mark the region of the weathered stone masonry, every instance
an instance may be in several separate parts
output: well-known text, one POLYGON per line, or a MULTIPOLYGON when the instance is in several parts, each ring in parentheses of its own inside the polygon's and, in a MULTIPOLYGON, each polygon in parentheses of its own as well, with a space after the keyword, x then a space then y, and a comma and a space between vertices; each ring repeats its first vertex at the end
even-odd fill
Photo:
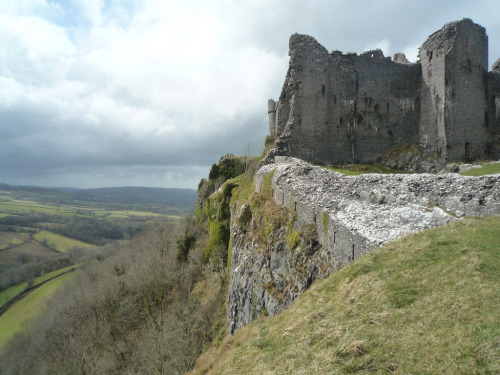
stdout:
POLYGON ((257 193, 262 190, 265 176, 274 171, 271 183, 272 197, 275 203, 296 213, 295 230, 313 225, 318 242, 306 248, 302 245, 290 250, 285 237, 286 228, 277 229, 273 240, 264 244, 256 242, 250 232, 245 232, 238 224, 238 218, 246 207, 235 207, 231 228, 232 248, 232 267, 228 298, 227 314, 228 328, 231 332, 263 314, 274 315, 286 308, 316 279, 325 277, 340 266, 344 266, 370 251, 405 234, 446 224, 463 216, 500 214, 500 175, 477 177, 467 177, 456 174, 413 174, 344 176, 339 173, 324 169, 294 158, 277 157, 275 163, 261 167, 254 178, 254 188, 257 193))
POLYGON ((279 101, 268 100, 269 134, 276 139, 275 146, 266 156, 254 178, 254 191, 261 192, 267 176, 272 172, 270 207, 282 209, 293 217, 288 223, 278 220, 264 239, 259 232, 259 211, 252 212, 251 204, 231 208, 232 265, 227 305, 227 326, 230 333, 261 315, 272 316, 285 309, 317 279, 323 277, 374 249, 405 234, 442 225, 468 215, 500 215, 500 176, 466 177, 455 174, 369 175, 347 176, 309 164, 373 163, 398 150, 420 150, 416 158, 441 164, 446 162, 500 157, 500 58, 487 73, 487 38, 484 28, 467 19, 446 25, 427 39, 420 49, 420 61, 412 65, 403 54, 395 54, 393 61, 378 50, 356 55, 334 51, 330 53, 310 36, 294 34, 290 40, 290 64, 279 101), (302 234, 299 243, 290 244, 291 226, 302 234))
POLYGON ((362 54, 344 54, 338 51, 329 52, 310 36, 295 34, 290 38, 290 65, 278 103, 271 99, 268 103, 269 123, 269 134, 278 138, 272 155, 286 155, 321 164, 355 163, 368 163, 379 161, 388 151, 412 144, 420 145, 425 153, 440 162, 470 160, 500 157, 500 146, 497 135, 500 131, 500 68, 495 64, 491 72, 487 72, 488 50, 488 39, 484 28, 467 19, 446 25, 427 39, 420 49, 420 61, 414 64, 408 62, 403 54, 396 54, 393 61, 379 50, 369 51, 362 54))

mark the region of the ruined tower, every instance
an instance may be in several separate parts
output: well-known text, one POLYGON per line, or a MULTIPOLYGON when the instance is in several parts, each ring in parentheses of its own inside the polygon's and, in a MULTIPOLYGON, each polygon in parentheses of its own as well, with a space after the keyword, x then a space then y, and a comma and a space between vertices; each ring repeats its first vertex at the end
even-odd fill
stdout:
POLYGON ((420 48, 420 55, 422 70, 422 85, 421 94, 423 103, 419 138, 420 144, 446 160, 459 160, 468 161, 480 158, 485 158, 490 151, 489 136, 487 132, 488 110, 485 95, 487 88, 488 40, 484 28, 468 19, 447 24, 440 30, 431 35, 420 48))
POLYGON ((484 28, 466 18, 446 25, 427 39, 420 49, 420 62, 410 63, 403 54, 396 54, 393 61, 379 50, 365 52, 360 55, 335 51, 329 52, 311 36, 295 34, 290 37, 290 63, 279 101, 270 100, 268 104, 269 122, 269 134, 277 137, 277 147, 272 154, 290 155, 318 164, 369 163, 379 161, 391 150, 403 149, 409 145, 417 147, 428 157, 439 163, 450 161, 466 161, 500 156, 500 147, 495 137, 500 121, 499 99, 500 72, 487 72, 488 50, 488 39, 484 28))

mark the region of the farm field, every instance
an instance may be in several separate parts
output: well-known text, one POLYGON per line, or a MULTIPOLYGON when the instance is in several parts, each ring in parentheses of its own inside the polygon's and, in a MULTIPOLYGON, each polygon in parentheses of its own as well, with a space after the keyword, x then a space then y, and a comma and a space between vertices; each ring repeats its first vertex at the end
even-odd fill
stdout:
MULTIPOLYGON (((89 217, 104 218, 110 216, 114 218, 131 218, 135 216, 144 217, 159 217, 164 215, 157 213, 143 211, 129 210, 113 210, 78 206, 45 204, 37 203, 32 201, 15 199, 17 200, 5 201, 6 200, 0 201, 0 217, 5 217, 11 215, 15 215, 33 213, 41 213, 51 215, 57 215, 70 216, 75 215, 83 217, 89 217)), ((7 197, 0 195, 0 199, 4 199, 7 197)), ((177 215, 172 215, 172 217, 182 217, 177 215)))
POLYGON ((30 234, 26 232, 0 232, 0 250, 3 250, 14 246, 18 246, 26 242, 30 242, 30 234))
POLYGON ((0 251, 0 265, 4 263, 11 262, 19 262, 23 264, 28 264, 36 261, 43 258, 47 258, 57 256, 62 254, 54 250, 48 248, 40 244, 35 241, 32 241, 9 249, 0 251))
POLYGON ((1 307, 10 300, 16 296, 20 293, 28 286, 28 282, 23 282, 23 283, 13 286, 5 290, 0 292, 0 307, 1 307))
POLYGON ((97 247, 94 245, 90 244, 77 240, 66 237, 46 230, 42 230, 34 236, 34 239, 45 244, 49 247, 55 250, 64 253, 71 248, 76 247, 84 248, 82 247, 97 247))
POLYGON ((61 274, 69 271, 75 268, 77 266, 70 266, 63 268, 53 271, 41 276, 36 278, 33 282, 32 286, 36 286, 41 284, 46 281, 61 274))
POLYGON ((25 325, 27 324, 45 309, 47 300, 50 298, 60 285, 68 279, 74 277, 75 273, 69 273, 48 282, 40 287, 36 289, 25 297, 18 301, 7 310, 4 314, 0 316, 0 348, 5 345, 14 334, 24 329, 25 325))

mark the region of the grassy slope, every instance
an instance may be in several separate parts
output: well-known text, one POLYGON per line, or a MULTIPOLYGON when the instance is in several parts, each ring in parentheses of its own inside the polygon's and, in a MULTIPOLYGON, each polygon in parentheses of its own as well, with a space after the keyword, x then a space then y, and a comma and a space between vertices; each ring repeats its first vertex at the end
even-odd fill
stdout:
MULTIPOLYGON (((28 285, 27 281, 22 283, 14 286, 0 292, 0 307, 2 306, 10 300, 15 297, 20 293, 24 291, 24 290, 28 285)), ((73 265, 50 272, 43 275, 34 279, 31 286, 35 286, 40 284, 52 278, 70 270, 78 266, 73 265)))
POLYGON ((34 279, 33 282, 32 286, 35 286, 40 284, 52 278, 70 270, 79 266, 77 265, 72 265, 67 267, 56 270, 45 274, 34 279))
POLYGON ((0 307, 1 307, 10 300, 16 296, 20 293, 28 286, 28 282, 24 282, 17 285, 15 285, 11 287, 0 292, 0 307))
POLYGON ((49 231, 42 230, 33 237, 40 242, 46 241, 49 246, 61 252, 65 252, 73 247, 96 247, 96 246, 73 239, 57 234, 53 233, 49 231))
POLYGON ((319 374, 374 373, 387 374, 500 374, 500 217, 468 218, 447 226, 407 236, 365 256, 326 279, 315 283, 291 308, 274 317, 258 321, 226 338, 220 347, 210 350, 197 361, 197 373, 240 374, 319 374))
POLYGON ((495 163, 491 164, 486 164, 479 168, 473 169, 471 169, 467 171, 462 172, 459 174, 466 176, 479 176, 492 174, 496 174, 500 173, 500 163, 495 163))
POLYGON ((69 273, 50 281, 32 292, 9 308, 0 318, 0 348, 7 343, 10 338, 16 333, 24 329, 24 327, 44 309, 44 303, 67 278, 71 277, 76 273, 69 273))

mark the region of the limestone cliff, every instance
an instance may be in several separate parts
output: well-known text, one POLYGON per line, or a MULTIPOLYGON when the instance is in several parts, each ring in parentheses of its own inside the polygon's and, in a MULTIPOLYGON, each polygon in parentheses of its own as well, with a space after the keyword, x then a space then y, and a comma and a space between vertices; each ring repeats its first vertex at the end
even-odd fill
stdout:
POLYGON ((486 215, 500 214, 500 175, 477 177, 467 177, 456 174, 433 175, 429 174, 388 175, 372 174, 356 176, 347 176, 292 158, 278 157, 276 163, 259 168, 254 179, 254 193, 245 204, 231 206, 231 272, 227 306, 228 331, 232 332, 262 315, 274 315, 286 308, 316 279, 325 277, 338 268, 343 266, 385 243, 408 233, 442 225, 468 215, 486 215))

